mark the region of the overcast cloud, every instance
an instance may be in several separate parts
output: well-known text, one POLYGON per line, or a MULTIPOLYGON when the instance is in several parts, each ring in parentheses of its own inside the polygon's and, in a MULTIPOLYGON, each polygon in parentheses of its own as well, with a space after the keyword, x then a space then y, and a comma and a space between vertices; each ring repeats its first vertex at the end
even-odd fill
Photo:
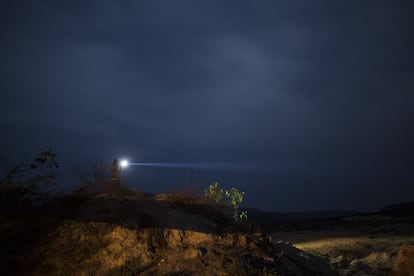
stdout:
POLYGON ((247 205, 258 208, 285 211, 335 209, 375 210, 389 203, 412 199, 414 192, 413 173, 414 66, 413 5, 408 1, 285 1, 104 1, 13 1, 0 4, 1 59, 0 70, 0 157, 9 162, 28 160, 45 148, 53 147, 66 170, 90 160, 127 156, 135 161, 251 164, 251 169, 233 171, 219 170, 186 170, 133 168, 127 173, 131 185, 152 192, 163 191, 184 185, 191 178, 205 186, 215 179, 227 187, 236 186, 247 192, 247 205))

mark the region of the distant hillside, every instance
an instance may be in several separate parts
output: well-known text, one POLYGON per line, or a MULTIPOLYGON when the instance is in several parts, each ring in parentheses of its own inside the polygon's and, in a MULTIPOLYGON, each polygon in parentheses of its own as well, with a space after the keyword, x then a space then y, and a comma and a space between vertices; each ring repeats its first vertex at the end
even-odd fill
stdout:
POLYGON ((414 216, 414 201, 408 201, 410 202, 405 202, 389 205, 383 208, 380 212, 383 214, 389 215, 392 216, 414 216))
POLYGON ((286 213, 278 212, 262 211, 255 209, 247 208, 243 210, 247 210, 249 219, 255 223, 260 224, 288 223, 306 220, 312 220, 333 218, 337 218, 341 217, 358 215, 360 212, 352 211, 327 211, 305 212, 298 212, 286 213))

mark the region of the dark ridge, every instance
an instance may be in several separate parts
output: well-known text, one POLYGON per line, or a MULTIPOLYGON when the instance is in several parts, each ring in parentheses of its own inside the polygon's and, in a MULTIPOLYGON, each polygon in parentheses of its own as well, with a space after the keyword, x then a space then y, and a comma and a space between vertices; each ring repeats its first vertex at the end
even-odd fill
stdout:
POLYGON ((386 215, 397 217, 414 216, 414 201, 408 201, 410 202, 405 202, 393 204, 387 206, 381 209, 380 213, 386 215))

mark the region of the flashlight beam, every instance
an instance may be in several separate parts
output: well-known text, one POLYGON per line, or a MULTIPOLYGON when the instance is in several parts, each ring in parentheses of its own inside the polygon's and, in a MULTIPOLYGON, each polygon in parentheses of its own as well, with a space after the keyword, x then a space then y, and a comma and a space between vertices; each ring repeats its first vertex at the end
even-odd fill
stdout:
POLYGON ((196 163, 153 163, 145 162, 142 162, 138 163, 128 163, 128 165, 135 166, 141 166, 158 167, 162 167, 181 168, 217 168, 221 167, 217 164, 196 163))
POLYGON ((234 171, 257 172, 271 172, 291 170, 293 168, 287 168, 287 165, 273 164, 246 163, 163 163, 141 162, 136 163, 128 163, 128 166, 137 166, 154 167, 177 168, 196 169, 219 170, 234 171))

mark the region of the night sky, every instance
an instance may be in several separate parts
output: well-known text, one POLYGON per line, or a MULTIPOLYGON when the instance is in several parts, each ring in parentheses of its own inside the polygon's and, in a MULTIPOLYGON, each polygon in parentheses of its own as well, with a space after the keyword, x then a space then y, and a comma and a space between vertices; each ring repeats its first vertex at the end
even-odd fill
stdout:
POLYGON ((173 162, 223 164, 223 169, 189 169, 129 167, 124 173, 132 187, 151 192, 163 192, 197 182, 203 187, 216 180, 225 188, 236 187, 246 192, 246 206, 273 211, 352 210, 374 211, 390 203, 414 199, 414 6, 412 1, 159 1, 1 1, 0 8, 0 158, 4 164, 33 159, 39 151, 52 147, 61 165, 61 174, 69 189, 77 181, 73 174, 77 167, 99 160, 110 163, 114 157, 125 157, 134 162, 173 162))

